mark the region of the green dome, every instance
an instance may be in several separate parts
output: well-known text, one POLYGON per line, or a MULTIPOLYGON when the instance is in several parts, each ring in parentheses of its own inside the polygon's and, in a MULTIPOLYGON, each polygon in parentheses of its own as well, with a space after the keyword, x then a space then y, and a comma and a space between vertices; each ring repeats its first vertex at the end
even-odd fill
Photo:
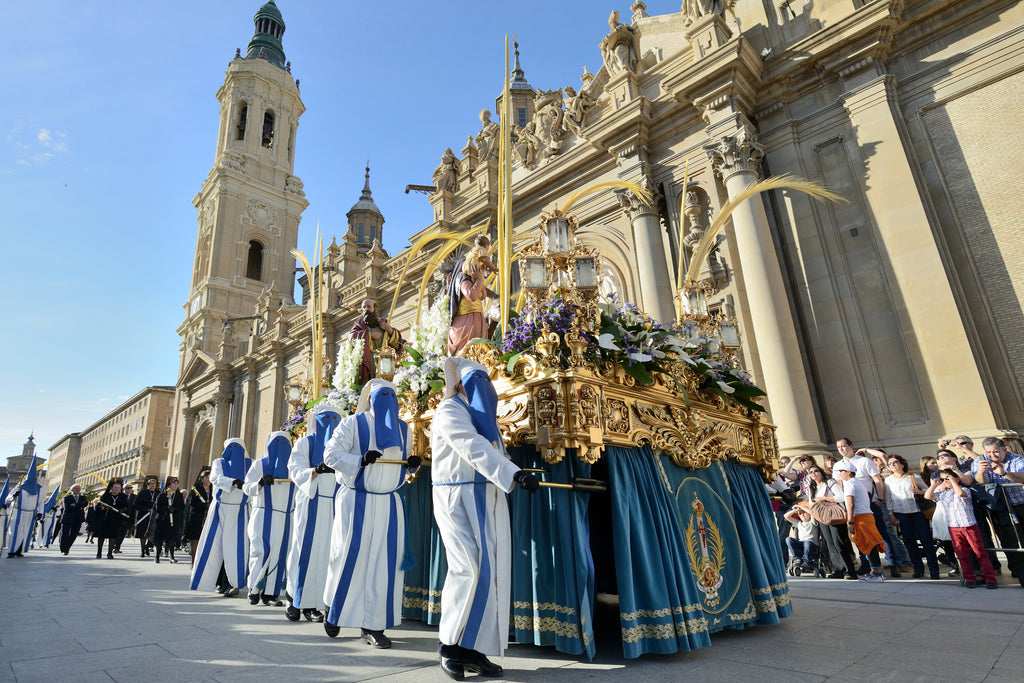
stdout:
POLYGON ((281 39, 285 30, 285 25, 281 14, 274 1, 270 0, 261 7, 254 16, 255 33, 247 48, 245 59, 263 59, 281 68, 285 68, 286 62, 281 39))

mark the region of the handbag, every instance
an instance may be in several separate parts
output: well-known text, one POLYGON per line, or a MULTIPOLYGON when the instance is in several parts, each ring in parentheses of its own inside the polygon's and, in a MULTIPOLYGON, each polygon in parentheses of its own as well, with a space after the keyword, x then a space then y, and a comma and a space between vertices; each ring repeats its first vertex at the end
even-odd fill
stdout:
POLYGON ((835 526, 840 526, 846 524, 847 520, 847 513, 845 507, 835 502, 822 499, 815 502, 810 506, 810 512, 812 519, 820 523, 835 526))
POLYGON ((929 500, 924 497, 924 493, 918 489, 916 482, 913 477, 915 476, 910 474, 911 480, 911 490, 913 494, 919 511, 923 513, 926 519, 931 520, 935 510, 936 504, 934 500, 929 500))

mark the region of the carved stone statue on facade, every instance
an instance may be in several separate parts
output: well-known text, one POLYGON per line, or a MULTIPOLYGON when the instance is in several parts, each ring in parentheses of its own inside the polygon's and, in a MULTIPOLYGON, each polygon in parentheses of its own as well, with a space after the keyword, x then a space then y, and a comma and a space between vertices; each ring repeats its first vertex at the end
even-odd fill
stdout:
POLYGON ((442 156, 441 163, 434 172, 433 177, 434 185, 437 192, 458 192, 458 175, 459 167, 458 160, 451 148, 447 148, 442 156))
POLYGON ((560 153, 567 131, 563 126, 564 114, 562 107, 562 90, 539 91, 535 97, 535 112, 533 120, 536 136, 541 142, 543 146, 538 153, 538 160, 542 160, 560 153))
POLYGON ((512 149, 513 157, 519 161, 524 167, 532 169, 536 162, 538 150, 543 145, 535 133, 536 126, 534 121, 530 121, 521 129, 517 127, 513 129, 513 142, 512 149))
POLYGON ((584 88, 577 92, 572 86, 565 86, 563 102, 565 107, 564 127, 578 137, 583 138, 582 129, 584 125, 587 111, 596 103, 596 98, 592 97, 584 88))
POLYGON ((723 0, 684 0, 682 7, 683 12, 687 18, 687 24, 704 16, 715 14, 720 16, 724 15, 726 9, 732 9, 733 2, 727 2, 723 0))
POLYGON ((480 113, 480 117, 482 128, 475 138, 476 147, 478 152, 478 158, 481 163, 491 160, 497 160, 499 151, 499 143, 500 126, 490 120, 491 114, 488 109, 483 109, 480 113))
POLYGON ((634 45, 634 35, 632 27, 618 21, 618 11, 613 11, 609 18, 610 33, 601 41, 600 46, 605 66, 610 74, 614 75, 623 70, 635 72, 637 64, 637 57, 634 45))

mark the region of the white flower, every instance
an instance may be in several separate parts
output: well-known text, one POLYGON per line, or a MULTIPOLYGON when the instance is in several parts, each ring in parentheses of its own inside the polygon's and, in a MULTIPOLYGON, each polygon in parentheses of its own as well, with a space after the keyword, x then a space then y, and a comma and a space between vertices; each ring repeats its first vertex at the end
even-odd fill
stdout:
POLYGON ((602 348, 613 350, 622 350, 614 342, 615 335, 611 333, 600 334, 598 338, 598 345, 602 348))
POLYGON ((735 392, 735 389, 724 382, 720 380, 716 380, 719 387, 723 392, 727 394, 731 394, 735 392))
POLYGON ((338 341, 338 351, 333 380, 334 387, 340 390, 349 389, 358 379, 359 369, 362 361, 364 340, 362 338, 354 339, 350 337, 346 337, 338 341))

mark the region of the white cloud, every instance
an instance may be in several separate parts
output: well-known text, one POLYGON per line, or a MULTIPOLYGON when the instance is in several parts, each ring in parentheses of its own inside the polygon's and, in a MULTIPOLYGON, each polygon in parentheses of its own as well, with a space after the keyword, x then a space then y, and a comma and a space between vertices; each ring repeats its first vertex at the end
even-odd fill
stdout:
POLYGON ((7 136, 7 141, 16 149, 21 151, 24 155, 17 159, 17 164, 24 166, 33 166, 45 164, 53 159, 59 154, 68 154, 69 150, 66 141, 67 135, 60 131, 39 127, 34 134, 24 129, 23 123, 19 121, 7 136))

